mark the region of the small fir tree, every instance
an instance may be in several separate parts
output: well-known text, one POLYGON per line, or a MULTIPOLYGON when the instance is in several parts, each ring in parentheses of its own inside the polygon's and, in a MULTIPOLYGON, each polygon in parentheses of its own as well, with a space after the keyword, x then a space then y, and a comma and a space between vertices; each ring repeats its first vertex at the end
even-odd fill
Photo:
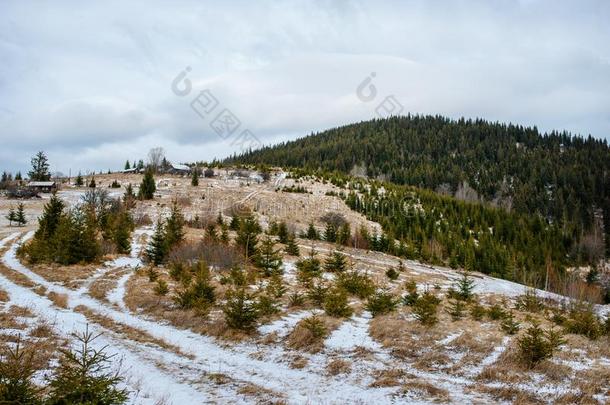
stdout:
POLYGON ((296 243, 295 237, 292 233, 288 238, 285 249, 286 254, 293 256, 297 256, 297 258, 300 254, 299 248, 297 244, 296 243))
POLYGON ((265 277, 267 277, 278 274, 281 274, 282 259, 279 250, 274 249, 275 244, 271 238, 267 237, 263 241, 256 257, 256 265, 262 270, 265 277))
POLYGON ((324 266, 324 270, 328 272, 333 272, 340 273, 345 271, 347 267, 347 261, 345 256, 342 252, 338 251, 333 251, 330 256, 326 260, 324 266))
MULTIPOLYGON (((27 224, 27 221, 25 213, 24 204, 19 202, 17 210, 14 215, 15 219, 14 219, 18 226, 23 226, 27 224)), ((10 211, 9 214, 10 216, 10 211)))
POLYGON ((519 331, 520 327, 519 323, 515 320, 512 311, 510 311, 502 321, 501 324, 501 329, 506 333, 510 335, 514 335, 515 334, 519 331))
POLYGON ((237 289, 239 290, 229 292, 226 303, 223 308, 224 315, 228 326, 232 328, 247 331, 252 331, 258 322, 259 314, 252 296, 246 293, 244 289, 237 289))
POLYGON ((79 172, 75 180, 75 186, 80 187, 82 187, 84 184, 84 180, 80 172, 79 172))
POLYGON ((9 210, 8 214, 4 217, 9 221, 9 226, 12 227, 12 223, 16 221, 16 213, 13 207, 12 206, 9 210))
POLYGON ((192 171, 191 184, 193 187, 197 187, 199 184, 199 170, 196 166, 192 171))
POLYGON ((138 195, 139 198, 143 200, 148 200, 153 199, 154 195, 156 191, 156 186, 155 181, 153 175, 153 171, 149 169, 145 171, 144 177, 141 183, 138 195))
POLYGON ((156 225, 154 233, 148 246, 146 250, 146 255, 149 261, 155 265, 159 265, 163 263, 165 259, 167 253, 167 249, 166 236, 163 222, 161 218, 159 218, 156 225))
POLYGON ((464 316, 464 314, 466 307, 463 300, 453 299, 449 301, 449 306, 447 310, 447 312, 452 318, 455 321, 462 319, 464 316))
POLYGON ((61 350, 62 354, 57 368, 49 384, 50 392, 48 400, 48 404, 105 404, 112 405, 125 403, 128 398, 128 391, 119 388, 124 379, 118 373, 109 371, 110 366, 113 362, 114 355, 107 355, 104 348, 97 350, 92 348, 91 343, 100 335, 95 335, 87 329, 83 334, 73 334, 80 346, 74 351, 67 349, 61 350))
POLYGON ((324 301, 324 310, 327 315, 335 317, 349 317, 353 312, 351 308, 348 304, 348 299, 347 292, 343 289, 339 287, 335 287, 330 290, 326 295, 324 301))

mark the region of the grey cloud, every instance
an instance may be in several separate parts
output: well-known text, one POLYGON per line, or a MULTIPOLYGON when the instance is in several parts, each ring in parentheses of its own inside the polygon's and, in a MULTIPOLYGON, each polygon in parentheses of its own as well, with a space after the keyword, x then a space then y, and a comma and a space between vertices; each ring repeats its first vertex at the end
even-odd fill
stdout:
POLYGON ((183 161, 227 156, 237 149, 210 130, 208 121, 194 114, 189 105, 191 97, 179 98, 170 91, 171 80, 189 64, 194 91, 209 88, 224 107, 229 108, 264 144, 375 116, 375 106, 385 95, 394 94, 408 112, 477 117, 534 125, 544 130, 561 129, 608 138, 610 133, 610 4, 602 0, 573 3, 549 1, 402 1, 326 1, 200 2, 185 0, 175 2, 149 1, 89 3, 64 0, 54 3, 7 1, 0 3, 0 136, 5 142, 0 154, 1 169, 26 170, 31 153, 44 147, 59 171, 115 168, 128 159, 144 157, 149 147, 164 146, 172 160, 183 161), (376 72, 374 83, 380 95, 373 103, 363 103, 355 95, 356 86, 371 72, 376 72))

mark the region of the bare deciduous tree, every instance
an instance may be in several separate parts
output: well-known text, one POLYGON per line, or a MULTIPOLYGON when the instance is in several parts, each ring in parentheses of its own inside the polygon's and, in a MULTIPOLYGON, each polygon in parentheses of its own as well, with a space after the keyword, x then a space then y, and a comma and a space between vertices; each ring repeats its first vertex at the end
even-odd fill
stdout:
POLYGON ((161 147, 156 147, 149 150, 148 154, 148 158, 150 167, 155 171, 159 168, 163 159, 165 155, 165 150, 161 147))

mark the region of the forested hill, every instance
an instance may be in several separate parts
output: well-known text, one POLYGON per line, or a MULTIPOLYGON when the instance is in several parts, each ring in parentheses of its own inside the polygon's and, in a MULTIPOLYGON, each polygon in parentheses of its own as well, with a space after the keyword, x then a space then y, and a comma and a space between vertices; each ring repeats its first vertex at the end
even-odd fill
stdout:
POLYGON ((394 183, 412 185, 454 195, 462 199, 487 201, 525 213, 536 213, 551 221, 578 225, 583 234, 591 233, 593 224, 601 220, 600 214, 604 212, 606 240, 610 243, 610 150, 607 141, 554 132, 543 135, 534 127, 495 123, 479 120, 453 120, 438 116, 409 116, 367 121, 332 129, 296 140, 268 147, 228 159, 231 162, 256 163, 358 174, 381 178, 394 183))

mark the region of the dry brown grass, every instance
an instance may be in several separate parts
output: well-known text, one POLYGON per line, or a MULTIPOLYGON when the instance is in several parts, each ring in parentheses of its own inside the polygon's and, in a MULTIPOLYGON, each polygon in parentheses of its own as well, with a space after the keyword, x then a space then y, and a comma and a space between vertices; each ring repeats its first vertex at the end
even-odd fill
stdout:
POLYGON ((14 316, 18 317, 31 318, 35 317, 34 313, 29 309, 31 308, 16 305, 12 305, 9 310, 8 313, 14 316))
POLYGON ((316 317, 324 327, 326 332, 323 336, 317 336, 309 329, 305 326, 307 323, 307 319, 302 320, 296 324, 294 328, 287 338, 286 345, 290 348, 298 350, 302 350, 311 353, 318 353, 324 346, 324 339, 335 329, 341 324, 341 320, 323 315, 317 315, 316 317))
POLYGON ((295 355, 290 361, 290 367, 294 369, 302 369, 307 366, 307 365, 309 361, 306 357, 299 355, 295 355))
POLYGON ((326 367, 326 371, 328 375, 334 376, 340 374, 348 374, 351 370, 351 364, 349 361, 342 359, 332 359, 327 363, 326 367))
POLYGON ((108 302, 106 297, 109 292, 116 287, 117 283, 117 279, 125 273, 122 269, 118 271, 112 271, 97 279, 91 283, 88 289, 89 295, 101 301, 108 302))
POLYGON ((4 275, 7 278, 11 281, 23 287, 32 288, 37 285, 33 282, 26 276, 10 269, 3 264, 0 263, 0 274, 4 275))
POLYGON ((5 291, 1 289, 0 290, 0 302, 8 302, 10 298, 9 294, 5 291))
POLYGON ((493 398, 500 401, 510 401, 514 404, 526 404, 531 405, 543 403, 542 399, 534 394, 517 388, 512 386, 492 387, 482 386, 477 388, 482 392, 488 394, 493 398))
POLYGON ((39 264, 35 265, 30 265, 29 268, 34 272, 49 281, 59 283, 68 288, 73 289, 78 289, 86 279, 90 278, 97 270, 99 268, 99 264, 76 265, 67 266, 63 266, 55 264, 39 264))
POLYGON ((418 379, 418 380, 409 381, 403 384, 402 389, 403 394, 412 393, 418 394, 429 400, 432 399, 436 402, 449 402, 450 398, 450 395, 448 391, 444 389, 434 385, 430 382, 424 381, 418 379))
POLYGON ((406 374, 404 370, 395 368, 393 369, 387 369, 375 371, 373 375, 375 379, 371 385, 371 387, 379 388, 382 387, 391 387, 400 386, 406 374))
POLYGON ((56 306, 65 309, 69 308, 68 307, 68 296, 65 294, 57 293, 53 291, 52 291, 47 294, 47 296, 56 306))
POLYGON ((240 394, 257 400, 258 403, 273 404, 279 404, 284 402, 281 395, 271 390, 252 383, 246 382, 238 388, 238 393, 240 394))

